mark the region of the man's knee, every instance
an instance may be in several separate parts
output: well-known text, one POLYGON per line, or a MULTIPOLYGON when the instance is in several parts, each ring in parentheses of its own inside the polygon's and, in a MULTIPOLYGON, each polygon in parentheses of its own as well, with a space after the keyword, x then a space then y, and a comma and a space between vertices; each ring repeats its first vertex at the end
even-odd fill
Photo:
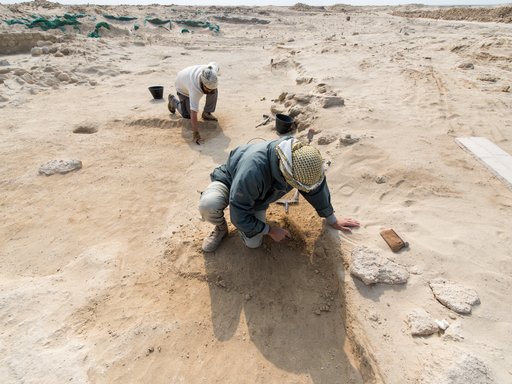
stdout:
POLYGON ((204 197, 202 197, 199 202, 198 208, 200 213, 203 217, 215 212, 219 211, 219 205, 217 200, 216 199, 208 198, 208 196, 204 197))
POLYGON ((258 248, 262 245, 263 241, 263 235, 257 235, 251 238, 247 238, 244 236, 242 236, 244 243, 248 248, 254 249, 258 248))
POLYGON ((252 249, 256 249, 260 247, 261 247, 262 243, 261 241, 260 243, 256 244, 249 244, 245 243, 245 244, 247 247, 248 248, 252 249))
POLYGON ((228 203, 227 198, 228 192, 229 194, 228 188, 219 182, 214 182, 203 192, 199 201, 198 208, 200 213, 203 218, 208 220, 208 218, 213 219, 223 217, 223 212, 226 207, 228 203))

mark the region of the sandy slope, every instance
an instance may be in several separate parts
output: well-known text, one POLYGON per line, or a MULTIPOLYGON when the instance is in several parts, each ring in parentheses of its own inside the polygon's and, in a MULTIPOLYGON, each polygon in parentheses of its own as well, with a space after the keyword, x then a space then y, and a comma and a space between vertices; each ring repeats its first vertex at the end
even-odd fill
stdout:
MULTIPOLYGON (((0 377, 3 383, 136 383, 373 383, 506 383, 512 381, 511 248, 512 191, 453 141, 458 136, 484 136, 512 155, 511 71, 512 25, 393 17, 394 8, 234 8, 53 6, 43 2, 0 7, 0 19, 17 18, 35 13, 51 16, 72 12, 86 13, 80 32, 50 32, 60 38, 51 45, 60 51, 33 57, 29 52, 0 56, 0 117, 0 317, 2 322, 0 377), (287 215, 281 206, 272 207, 269 219, 292 228, 294 240, 279 245, 268 241, 261 250, 245 250, 234 229, 216 254, 202 255, 199 244, 211 228, 199 220, 196 208, 200 190, 208 184, 210 171, 238 144, 277 137, 272 123, 256 127, 269 112, 297 112, 301 138, 310 127, 319 132, 313 140, 330 164, 328 178, 337 215, 358 218, 363 226, 349 236, 327 229, 304 200, 287 215), (173 91, 174 74, 185 66, 214 60, 221 65, 218 123, 200 123, 205 145, 194 145, 187 124, 168 113, 165 100, 152 100, 147 86, 165 85, 165 94, 173 91), (349 274, 352 249, 362 244, 407 267, 411 275, 406 285, 366 285, 349 274), (427 283, 439 276, 477 290, 481 303, 468 315, 459 315, 437 302, 427 283), (414 338, 406 322, 409 312, 422 307, 436 319, 446 319, 455 332, 414 338), (176 23, 171 30, 142 23, 145 16, 176 19, 209 20, 220 25, 219 33, 196 27, 187 35, 176 23), (39 165, 53 159, 80 159, 84 168, 64 175, 38 176, 39 165), (139 17, 140 30, 133 30, 134 22, 109 21, 113 27, 98 40, 85 37, 105 13, 139 17), (411 245, 409 249, 394 255, 378 234, 385 226, 397 229, 411 245), (326 96, 344 98, 344 107, 322 108, 326 96), (347 135, 360 140, 351 146, 339 141, 347 135), (93 134, 72 133, 78 127, 93 134)), ((2 37, 27 31, 22 25, 1 26, 2 37)))

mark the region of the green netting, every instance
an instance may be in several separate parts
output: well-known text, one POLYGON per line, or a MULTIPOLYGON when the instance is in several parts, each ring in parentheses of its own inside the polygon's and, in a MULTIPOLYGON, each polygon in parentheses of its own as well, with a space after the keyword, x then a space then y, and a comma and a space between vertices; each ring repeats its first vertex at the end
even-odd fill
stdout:
POLYGON ((46 18, 32 15, 32 20, 25 18, 13 19, 7 20, 3 20, 9 25, 20 24, 24 25, 28 28, 39 28, 45 31, 51 29, 58 29, 64 30, 64 26, 68 25, 72 25, 76 30, 81 23, 76 19, 81 18, 87 16, 83 14, 69 14, 67 13, 63 16, 57 16, 51 19, 46 18))
POLYGON ((130 21, 138 19, 136 18, 138 17, 124 16, 115 16, 107 14, 104 14, 103 17, 107 19, 113 20, 124 21, 130 21))
MULTIPOLYGON (((72 25, 76 30, 81 23, 76 19, 88 16, 84 14, 70 14, 66 13, 63 17, 59 16, 49 19, 35 15, 31 16, 32 20, 25 18, 3 20, 9 25, 19 24, 24 25, 28 28, 40 28, 45 31, 51 29, 60 28, 62 31, 66 25, 72 25)), ((220 26, 217 24, 211 23, 207 21, 191 20, 185 20, 172 20, 176 23, 189 27, 206 28, 215 32, 220 32, 220 26)), ((173 27, 171 19, 149 18, 144 19, 144 26, 148 22, 151 24, 161 26, 169 24, 169 28, 173 27)), ((100 37, 99 30, 102 27, 110 29, 110 25, 105 22, 101 22, 96 25, 95 31, 88 34, 88 37, 100 37)), ((138 17, 122 16, 116 16, 104 14, 103 17, 114 20, 129 21, 136 19, 138 17)), ((184 28, 180 31, 183 33, 191 32, 188 28, 184 28)), ((134 28, 135 30, 139 29, 139 25, 135 23, 134 28)))
POLYGON ((72 19, 83 18, 87 16, 87 15, 82 13, 76 14, 65 13, 63 17, 66 19, 72 19))
POLYGON ((148 22, 155 25, 162 25, 167 24, 171 25, 171 21, 170 19, 162 20, 164 19, 154 18, 146 18, 144 22, 145 25, 147 21, 148 22))
POLYGON ((107 29, 110 30, 110 26, 108 23, 104 22, 100 22, 96 24, 95 29, 94 31, 89 33, 87 36, 93 38, 97 38, 101 37, 100 32, 99 34, 99 29, 102 28, 102 27, 107 29))
POLYGON ((138 24, 134 24, 134 30, 138 30, 139 29, 139 25, 138 24))
POLYGON ((220 30, 220 26, 216 24, 208 22, 209 21, 188 20, 173 20, 176 24, 180 24, 185 25, 189 27, 193 27, 208 28, 213 31, 215 32, 219 32, 220 30))
POLYGON ((19 19, 13 19, 5 20, 3 21, 9 25, 20 24, 25 25, 31 22, 29 20, 25 18, 21 18, 19 19))

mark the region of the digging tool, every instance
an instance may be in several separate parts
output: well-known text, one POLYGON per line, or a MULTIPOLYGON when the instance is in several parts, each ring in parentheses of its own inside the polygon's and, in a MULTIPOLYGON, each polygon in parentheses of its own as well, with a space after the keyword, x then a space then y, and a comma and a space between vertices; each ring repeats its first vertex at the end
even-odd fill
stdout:
POLYGON ((288 209, 290 204, 298 204, 299 200, 299 190, 295 189, 295 192, 292 198, 290 199, 281 199, 275 202, 278 204, 280 204, 284 205, 285 211, 287 213, 288 213, 288 209))
POLYGON ((271 116, 267 115, 263 115, 264 120, 257 125, 256 124, 256 128, 260 126, 268 124, 271 121, 275 119, 271 116))

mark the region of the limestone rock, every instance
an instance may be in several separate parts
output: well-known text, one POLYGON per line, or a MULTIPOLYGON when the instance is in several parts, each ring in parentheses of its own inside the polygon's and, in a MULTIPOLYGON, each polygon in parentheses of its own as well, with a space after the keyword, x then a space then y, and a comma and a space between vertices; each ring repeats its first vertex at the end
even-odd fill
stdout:
POLYGON ((361 139, 357 137, 352 137, 351 134, 346 134, 345 136, 339 139, 341 145, 346 146, 348 146, 358 142, 361 139))
POLYGON ((39 169, 39 174, 43 174, 48 176, 52 175, 56 173, 64 174, 72 171, 78 169, 82 168, 82 162, 79 160, 52 160, 42 165, 39 169))
POLYGON ((457 283, 438 278, 429 282, 430 287, 434 295, 439 302, 455 312, 462 314, 471 314, 472 306, 480 303, 480 300, 476 291, 465 287, 457 283))
POLYGON ((309 104, 311 101, 313 97, 312 95, 308 94, 297 94, 293 97, 296 102, 300 104, 309 104))
POLYGON ((446 330, 444 333, 443 338, 445 340, 457 341, 461 341, 464 340, 464 335, 462 327, 460 320, 458 320, 450 324, 450 325, 446 330))
POLYGON ((335 107, 344 106, 344 99, 338 96, 326 96, 322 98, 321 103, 323 108, 328 108, 335 107))
POLYGON ((288 112, 288 114, 289 116, 294 118, 303 113, 303 111, 301 107, 297 105, 293 106, 292 106, 288 112))
POLYGON ((352 252, 351 256, 350 274, 360 279, 367 285, 379 283, 392 284, 402 284, 408 282, 409 274, 406 268, 382 256, 376 251, 370 249, 364 246, 358 246, 352 252))
POLYGON ((31 49, 31 55, 34 56, 40 56, 44 53, 43 52, 41 47, 35 47, 31 49))
POLYGON ((427 312, 421 308, 417 308, 410 312, 407 316, 406 321, 410 328, 412 336, 426 336, 431 335, 439 331, 439 328, 434 318, 427 312))
POLYGON ((438 364, 439 366, 432 369, 425 369, 423 372, 424 378, 423 376, 420 382, 426 384, 492 384, 496 381, 493 380, 491 372, 484 362, 472 354, 466 353, 452 360, 443 361, 438 364))

